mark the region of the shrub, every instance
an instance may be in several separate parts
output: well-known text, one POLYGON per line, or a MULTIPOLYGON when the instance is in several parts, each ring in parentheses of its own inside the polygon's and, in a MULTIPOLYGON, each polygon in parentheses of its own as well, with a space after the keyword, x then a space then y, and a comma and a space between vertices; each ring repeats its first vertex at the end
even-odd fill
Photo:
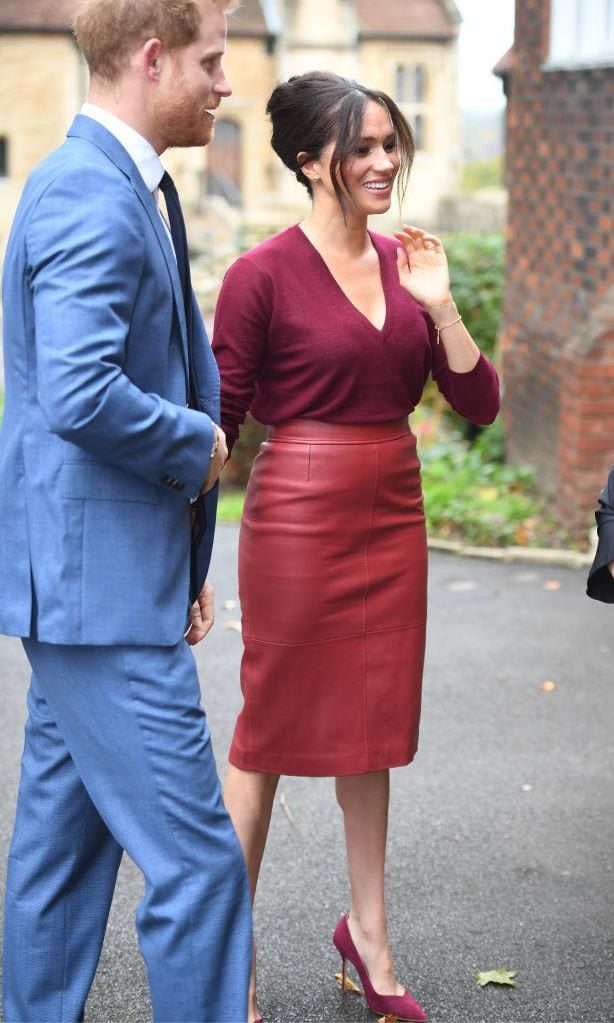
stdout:
POLYGON ((473 193, 482 189, 504 188, 504 162, 501 154, 486 159, 474 161, 463 166, 461 172, 461 189, 465 192, 473 193))
POLYGON ((513 468, 484 457, 478 445, 471 446, 453 432, 444 439, 420 451, 427 528, 432 535, 460 539, 468 543, 486 546, 530 543, 537 513, 536 500, 531 491, 533 472, 527 468, 513 468))
POLYGON ((496 361, 497 351, 497 339, 501 318, 505 255, 503 234, 499 233, 482 234, 452 234, 443 239, 448 258, 453 295, 467 329, 485 355, 496 361))

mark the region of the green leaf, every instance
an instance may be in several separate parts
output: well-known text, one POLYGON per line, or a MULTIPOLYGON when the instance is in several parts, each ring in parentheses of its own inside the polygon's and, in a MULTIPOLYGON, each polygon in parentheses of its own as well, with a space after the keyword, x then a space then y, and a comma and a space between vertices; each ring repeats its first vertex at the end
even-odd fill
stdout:
POLYGON ((479 972, 476 975, 476 981, 481 988, 490 983, 514 987, 517 986, 515 979, 516 975, 516 971, 510 971, 502 968, 498 968, 494 970, 479 972))

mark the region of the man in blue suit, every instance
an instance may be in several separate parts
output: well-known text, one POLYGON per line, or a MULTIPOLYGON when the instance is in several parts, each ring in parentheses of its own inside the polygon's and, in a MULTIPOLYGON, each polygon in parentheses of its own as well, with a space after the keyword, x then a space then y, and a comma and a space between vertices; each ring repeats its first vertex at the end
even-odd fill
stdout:
POLYGON ((5 260, 3 299, 6 400, 0 447, 0 631, 21 637, 32 669, 21 780, 7 875, 4 945, 5 1023, 79 1022, 95 971, 122 852, 126 850, 144 875, 145 889, 136 920, 156 1021, 245 1023, 252 936, 248 888, 241 850, 224 808, 190 645, 202 638, 212 622, 211 593, 205 586, 191 609, 191 626, 184 640, 188 607, 191 522, 207 493, 209 520, 199 559, 208 560, 215 507, 214 489, 227 451, 218 422, 219 378, 189 281, 177 195, 158 158, 167 147, 206 145, 212 135, 216 107, 231 91, 222 69, 228 0, 81 0, 75 24, 76 37, 91 71, 89 99, 69 130, 66 142, 32 173, 19 204, 5 260), (168 224, 158 203, 160 184, 167 197, 168 224))

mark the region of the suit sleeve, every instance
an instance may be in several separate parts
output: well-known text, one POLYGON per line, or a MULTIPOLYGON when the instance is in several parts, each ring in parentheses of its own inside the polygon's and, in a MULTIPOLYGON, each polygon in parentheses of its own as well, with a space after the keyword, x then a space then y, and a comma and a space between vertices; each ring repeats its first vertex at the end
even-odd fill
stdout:
POLYGON ((213 439, 213 426, 209 417, 166 400, 158 394, 143 392, 125 372, 126 348, 145 260, 145 245, 135 213, 134 197, 120 180, 113 185, 81 170, 78 175, 65 174, 55 180, 41 197, 29 223, 26 240, 35 319, 38 399, 49 430, 103 460, 162 486, 164 475, 182 482, 183 497, 197 494, 206 475, 213 439))
POLYGON ((599 507, 595 513, 598 533, 598 545, 594 561, 589 573, 587 584, 587 593, 589 597, 608 603, 614 603, 614 579, 611 575, 608 566, 609 562, 614 561, 614 465, 610 471, 607 484, 599 496, 599 507))

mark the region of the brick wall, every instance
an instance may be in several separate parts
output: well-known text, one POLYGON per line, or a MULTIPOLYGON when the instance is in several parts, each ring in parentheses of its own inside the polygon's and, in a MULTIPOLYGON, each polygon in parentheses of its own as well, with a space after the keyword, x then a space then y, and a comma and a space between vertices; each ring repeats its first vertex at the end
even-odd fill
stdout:
POLYGON ((508 250, 503 339, 504 416, 510 460, 534 465, 544 491, 556 494, 557 514, 578 537, 585 533, 610 464, 614 463, 614 179, 614 67, 583 70, 543 70, 548 55, 549 0, 517 0, 513 65, 508 75, 507 176, 509 191, 508 250))

